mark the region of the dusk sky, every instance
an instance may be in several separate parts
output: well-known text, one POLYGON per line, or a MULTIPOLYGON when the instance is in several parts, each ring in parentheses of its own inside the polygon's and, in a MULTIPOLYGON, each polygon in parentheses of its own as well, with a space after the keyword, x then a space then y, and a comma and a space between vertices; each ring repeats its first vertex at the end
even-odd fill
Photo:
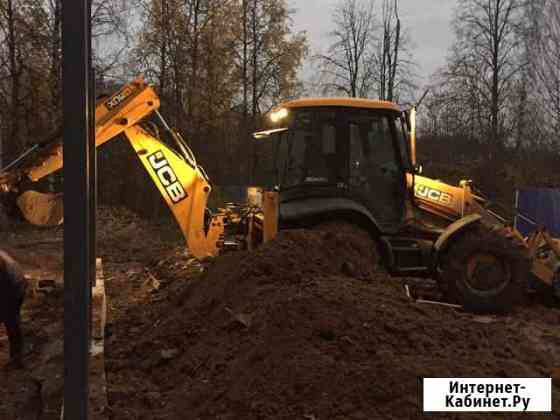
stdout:
MULTIPOLYGON (((400 0, 399 5, 402 24, 412 39, 414 57, 419 66, 418 71, 421 84, 426 83, 432 73, 445 63, 445 59, 452 41, 451 21, 457 0, 400 0)), ((288 0, 291 8, 295 9, 294 20, 294 29, 298 31, 306 31, 310 42, 311 54, 315 54, 328 46, 331 41, 328 35, 332 28, 331 18, 333 9, 339 0, 288 0)), ((377 0, 376 6, 380 8, 381 1, 377 0)), ((308 67, 304 73, 309 74, 311 71, 308 67)))

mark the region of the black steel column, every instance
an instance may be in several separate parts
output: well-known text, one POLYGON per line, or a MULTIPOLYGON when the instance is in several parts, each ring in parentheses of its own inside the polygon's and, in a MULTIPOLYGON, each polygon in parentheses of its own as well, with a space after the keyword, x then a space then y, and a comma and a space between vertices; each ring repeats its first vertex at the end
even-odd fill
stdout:
POLYGON ((91 109, 90 70, 90 6, 88 0, 62 0, 62 40, 63 54, 62 61, 64 164, 64 325, 64 420, 88 420, 88 398, 89 342, 92 265, 93 252, 90 221, 92 216, 91 197, 92 186, 91 171, 94 140, 90 134, 91 125, 90 120, 95 112, 91 109))
MULTIPOLYGON (((95 105, 96 101, 95 78, 95 71, 92 64, 91 24, 88 24, 88 48, 89 90, 90 109, 92 116, 89 120, 89 125, 90 129, 89 134, 89 141, 92 145, 89 150, 90 162, 89 170, 90 182, 90 208, 91 214, 89 222, 90 241, 90 245, 92 249, 90 253, 90 263, 92 267, 91 275, 92 279, 91 283, 95 287, 96 271, 96 219, 97 197, 97 151, 95 143, 95 105)), ((88 0, 88 10, 87 14, 91 17, 91 8, 92 0, 88 0)))

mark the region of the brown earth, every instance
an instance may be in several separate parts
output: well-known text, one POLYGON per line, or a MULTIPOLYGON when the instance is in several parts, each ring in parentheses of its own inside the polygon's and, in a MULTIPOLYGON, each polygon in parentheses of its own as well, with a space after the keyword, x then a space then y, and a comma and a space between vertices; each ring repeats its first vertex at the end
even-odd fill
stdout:
MULTIPOLYGON (((560 355, 559 308, 531 302, 508 317, 479 317, 444 307, 413 303, 407 299, 398 280, 389 278, 374 262, 376 257, 367 239, 359 233, 339 228, 316 231, 290 231, 252 253, 242 252, 217 258, 203 267, 188 256, 180 238, 123 210, 100 210, 99 253, 103 256, 109 308, 106 354, 109 406, 106 411, 111 419, 403 419, 420 417, 419 377, 424 376, 506 376, 554 377, 553 415, 528 415, 523 418, 559 418, 560 355)), ((52 347, 59 344, 51 332, 60 327, 62 300, 55 292, 26 305, 24 316, 30 336, 40 336, 28 357, 26 374, 0 371, 0 386, 9 397, 0 402, 0 419, 10 419, 33 404, 36 385, 50 369, 59 369, 62 362, 52 363, 52 347)), ((60 269, 60 243, 51 243, 42 231, 24 230, 2 239, 22 259, 29 270, 39 269, 31 264, 36 256, 44 268, 60 269), (44 245, 29 246, 31 240, 44 245)), ((0 337, 0 370, 7 359, 7 342, 0 337)), ((467 416, 467 418, 507 418, 503 415, 467 416)))
POLYGON ((60 416, 63 376, 62 340, 63 300, 61 284, 62 278, 62 229, 38 229, 25 226, 18 226, 17 232, 1 232, 2 248, 8 252, 22 265, 31 285, 22 310, 22 318, 25 341, 24 371, 4 367, 8 362, 9 347, 4 328, 0 325, 0 388, 3 396, 0 400, 0 420, 33 419, 58 420, 60 416), (36 284, 38 280, 46 281, 46 285, 41 292, 36 292, 36 284))
MULTIPOLYGON (((115 272, 109 291, 111 301, 121 302, 112 307, 112 335, 108 342, 107 368, 112 419, 398 419, 420 417, 419 378, 423 376, 464 377, 483 377, 552 376, 556 379, 559 356, 560 335, 556 332, 560 311, 537 304, 522 308, 508 318, 477 317, 447 308, 413 303, 406 298, 398 281, 390 278, 371 263, 374 259, 368 240, 358 234, 339 230, 323 232, 295 231, 282 233, 277 240, 252 253, 240 253, 221 257, 212 263, 204 274, 196 275, 196 264, 181 263, 185 258, 180 255, 149 267, 150 275, 137 271, 124 287, 122 274, 115 272), (122 294, 134 297, 134 305, 125 304, 122 294), (159 289, 153 287, 154 277, 160 281, 159 289)), ((560 412, 555 389, 554 410, 560 412)), ((526 418, 551 418, 545 415, 533 415, 526 418)), ((477 418, 505 418, 494 415, 477 418)))

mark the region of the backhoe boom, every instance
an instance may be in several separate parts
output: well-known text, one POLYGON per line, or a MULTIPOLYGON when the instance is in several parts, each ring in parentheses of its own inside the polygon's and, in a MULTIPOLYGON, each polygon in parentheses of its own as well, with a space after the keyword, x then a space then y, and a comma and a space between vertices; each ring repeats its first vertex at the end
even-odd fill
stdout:
MULTIPOLYGON (((212 188, 204 171, 197 163, 192 152, 180 135, 169 127, 158 112, 160 101, 156 93, 141 77, 127 84, 113 95, 99 100, 96 107, 95 142, 97 148, 123 134, 127 139, 174 216, 184 235, 190 252, 195 257, 201 259, 218 254, 218 244, 222 237, 224 227, 222 214, 215 216, 209 221, 205 220, 206 204, 212 188), (177 145, 177 151, 173 150, 142 128, 139 123, 153 112, 157 115, 177 145)), ((30 222, 37 225, 57 225, 63 223, 62 194, 47 194, 29 190, 22 193, 25 183, 38 181, 63 167, 63 148, 60 136, 56 136, 31 148, 0 172, 0 191, 20 194, 17 199, 17 204, 25 218, 30 222)))
MULTIPOLYGON (((155 92, 141 77, 126 85, 113 95, 98 101, 95 114, 96 120, 95 128, 96 138, 96 148, 115 138, 126 129, 136 124, 141 120, 159 108, 160 104, 159 98, 155 92)), ((36 182, 62 168, 63 164, 63 149, 60 133, 56 133, 54 137, 40 144, 34 146, 0 172, 0 189, 4 191, 17 191, 18 186, 24 178, 36 182), (34 151, 38 152, 33 159, 29 159, 34 151)))

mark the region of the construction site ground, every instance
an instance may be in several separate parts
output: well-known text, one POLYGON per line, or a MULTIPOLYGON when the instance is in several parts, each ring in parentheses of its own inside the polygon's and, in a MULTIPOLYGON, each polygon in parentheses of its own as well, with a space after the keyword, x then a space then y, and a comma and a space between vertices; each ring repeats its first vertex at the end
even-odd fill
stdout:
MULTIPOLYGON (((108 403, 104 412, 108 419, 404 419, 421 417, 420 377, 553 377, 553 414, 525 414, 523 418, 551 418, 560 417, 560 306, 548 299, 532 299, 507 317, 476 316, 446 307, 411 302, 404 294, 400 281, 387 276, 374 262, 375 256, 367 237, 342 225, 315 231, 284 231, 278 239, 253 252, 232 253, 201 264, 189 257, 177 230, 167 225, 149 223, 125 210, 101 208, 98 217, 98 255, 103 259, 108 305, 105 351, 108 403)), ((4 330, 0 328, 0 419, 34 418, 59 419, 62 390, 62 229, 38 229, 20 225, 2 233, 2 246, 19 260, 30 277, 42 281, 40 291, 29 295, 23 311, 27 347, 24 371, 3 368, 8 360, 8 344, 4 330), (42 412, 40 417, 25 417, 42 412)), ((469 414, 465 418, 505 418, 501 415, 469 414)), ((464 418, 456 416, 437 415, 429 418, 464 418)))

